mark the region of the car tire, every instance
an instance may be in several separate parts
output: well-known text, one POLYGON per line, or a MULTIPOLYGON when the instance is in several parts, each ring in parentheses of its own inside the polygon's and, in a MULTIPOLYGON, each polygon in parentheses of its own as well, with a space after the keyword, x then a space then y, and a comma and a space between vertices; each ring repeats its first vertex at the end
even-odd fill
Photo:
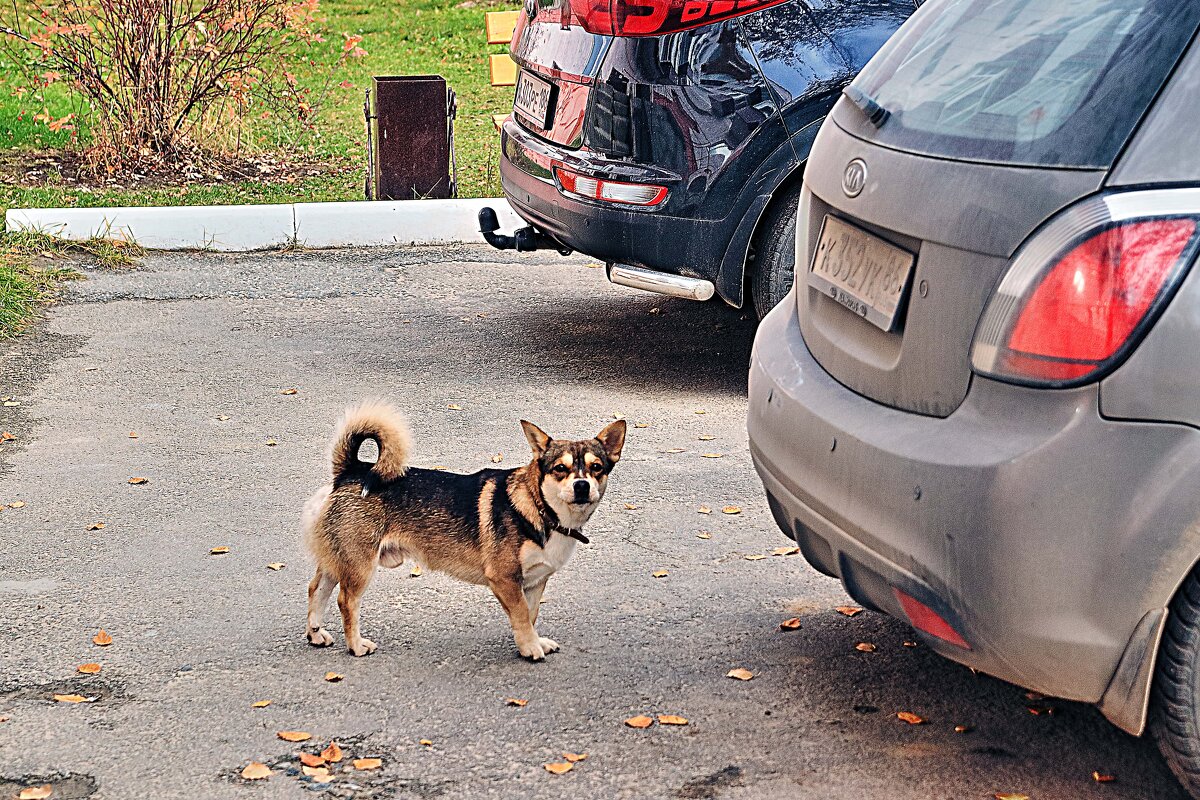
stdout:
POLYGON ((760 224, 755 243, 753 260, 749 278, 751 296, 756 314, 760 320, 786 296, 791 289, 794 278, 794 272, 798 205, 802 187, 798 183, 774 198, 760 224))
POLYGON ((1159 650, 1148 728, 1171 770, 1192 796, 1200 798, 1200 577, 1194 571, 1185 581, 1169 608, 1167 624, 1159 650))

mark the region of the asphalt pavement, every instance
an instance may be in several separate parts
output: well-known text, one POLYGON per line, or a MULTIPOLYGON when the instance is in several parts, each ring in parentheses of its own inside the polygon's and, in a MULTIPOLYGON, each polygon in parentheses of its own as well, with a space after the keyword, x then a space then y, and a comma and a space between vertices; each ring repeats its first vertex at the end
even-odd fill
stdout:
POLYGON ((0 800, 32 785, 53 784, 53 798, 870 798, 988 798, 1008 792, 1032 798, 1182 798, 1151 744, 1116 731, 1092 707, 1037 697, 912 646, 908 626, 869 611, 848 617, 835 609, 849 603, 837 583, 812 571, 798 555, 770 555, 789 544, 772 523, 745 444, 746 370, 755 324, 744 313, 716 303, 696 304, 612 287, 594 261, 537 254, 512 258, 481 247, 153 256, 135 270, 91 270, 30 334, 0 347, 0 429, 13 435, 0 448, 0 638, 0 800), (299 539, 299 506, 327 476, 326 449, 335 417, 351 401, 387 396, 406 409, 415 433, 415 465, 465 471, 521 464, 529 454, 517 420, 531 419, 553 435, 587 437, 620 414, 631 423, 623 459, 574 559, 550 582, 538 628, 563 648, 536 665, 519 659, 500 606, 485 589, 405 568, 380 572, 364 599, 363 626, 379 652, 358 660, 344 652, 334 612, 327 620, 339 646, 317 650, 304 643, 305 588, 312 573, 299 539), (317 752, 336 739, 345 755, 323 784, 301 773, 298 752, 317 752), (626 718, 682 716, 688 724, 627 727, 626 718), (247 782, 239 774, 252 760, 266 764, 272 777, 247 782), (566 753, 588 754, 564 775, 546 771, 566 753), (280 730, 309 733, 307 742, 283 742, 280 730), (377 769, 353 769, 359 758, 380 758, 377 769), (752 672, 748 682, 725 677, 735 667, 752 672), (906 724, 896 713, 918 714, 924 724, 906 724), (113 644, 92 644, 102 627, 113 644))

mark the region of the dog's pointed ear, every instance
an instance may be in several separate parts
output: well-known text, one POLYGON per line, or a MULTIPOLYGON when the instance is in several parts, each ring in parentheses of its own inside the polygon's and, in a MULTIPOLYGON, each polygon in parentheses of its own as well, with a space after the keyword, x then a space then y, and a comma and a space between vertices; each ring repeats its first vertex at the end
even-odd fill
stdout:
POLYGON ((525 420, 521 420, 521 425, 535 456, 539 456, 544 453, 552 439, 551 437, 534 424, 525 420))
POLYGON ((608 453, 613 463, 619 461, 625 440, 627 427, 625 419, 621 419, 607 425, 596 437, 608 453))

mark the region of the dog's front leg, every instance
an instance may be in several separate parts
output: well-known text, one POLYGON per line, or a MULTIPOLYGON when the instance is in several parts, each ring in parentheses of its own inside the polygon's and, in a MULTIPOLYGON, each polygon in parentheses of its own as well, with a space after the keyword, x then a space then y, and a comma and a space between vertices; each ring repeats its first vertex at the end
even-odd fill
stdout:
POLYGON ((543 659, 547 653, 557 650, 559 646, 550 639, 539 637, 532 621, 532 615, 523 590, 518 580, 512 578, 488 581, 490 587, 509 617, 517 647, 521 655, 536 661, 543 659))
POLYGON ((529 608, 531 624, 536 626, 539 614, 541 600, 548 581, 548 577, 538 583, 524 589, 524 593, 527 604, 529 608))

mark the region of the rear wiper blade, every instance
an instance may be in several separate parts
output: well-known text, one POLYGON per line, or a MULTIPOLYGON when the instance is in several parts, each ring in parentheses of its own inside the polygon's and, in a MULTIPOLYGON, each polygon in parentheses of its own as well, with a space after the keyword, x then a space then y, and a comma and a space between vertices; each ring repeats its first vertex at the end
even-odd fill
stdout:
POLYGON ((843 90, 843 94, 858 108, 863 112, 867 119, 874 127, 881 128, 890 117, 892 113, 885 108, 864 92, 851 84, 846 86, 843 90))

